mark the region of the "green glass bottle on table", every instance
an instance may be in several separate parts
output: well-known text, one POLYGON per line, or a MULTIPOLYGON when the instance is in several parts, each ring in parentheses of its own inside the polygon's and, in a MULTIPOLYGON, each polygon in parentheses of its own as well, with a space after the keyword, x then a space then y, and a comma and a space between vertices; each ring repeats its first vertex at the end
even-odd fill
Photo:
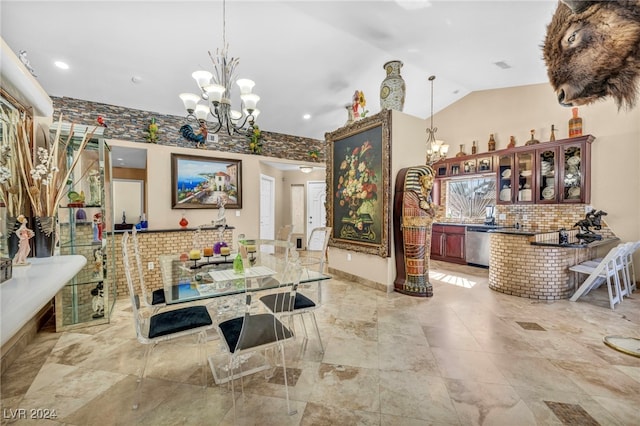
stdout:
POLYGON ((235 275, 236 274, 243 274, 244 271, 243 260, 240 252, 238 252, 233 262, 233 267, 235 275))

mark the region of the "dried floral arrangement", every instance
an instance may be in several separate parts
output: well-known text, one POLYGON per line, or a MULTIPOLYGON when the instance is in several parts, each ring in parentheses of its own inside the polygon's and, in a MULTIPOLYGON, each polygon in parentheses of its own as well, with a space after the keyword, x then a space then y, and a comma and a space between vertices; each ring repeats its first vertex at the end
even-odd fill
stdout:
POLYGON ((85 148, 92 137, 95 130, 84 132, 81 136, 79 141, 74 141, 74 127, 72 123, 68 136, 62 142, 62 116, 61 114, 57 127, 55 135, 52 139, 47 132, 43 130, 44 138, 44 146, 38 146, 33 154, 27 140, 18 140, 17 153, 17 160, 26 194, 31 206, 31 213, 37 217, 54 217, 61 200, 66 193, 67 183, 71 173, 80 158, 80 154, 85 148), (67 168, 67 152, 72 145, 75 153, 70 164, 67 168))
POLYGON ((28 145, 29 138, 27 129, 31 126, 31 122, 24 112, 2 105, 0 109, 0 121, 2 128, 2 139, 0 142, 0 200, 6 207, 8 216, 15 218, 20 214, 24 213, 25 193, 21 178, 17 156, 18 140, 26 141, 28 145))

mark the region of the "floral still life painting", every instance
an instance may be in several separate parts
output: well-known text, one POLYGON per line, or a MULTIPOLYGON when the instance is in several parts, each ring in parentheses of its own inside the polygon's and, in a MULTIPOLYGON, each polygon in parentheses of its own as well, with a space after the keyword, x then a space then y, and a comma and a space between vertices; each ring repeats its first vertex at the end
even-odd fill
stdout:
POLYGON ((386 258, 388 251, 388 175, 389 171, 388 126, 382 124, 376 115, 369 120, 359 120, 344 138, 341 131, 329 134, 327 141, 332 142, 330 165, 331 192, 328 198, 328 218, 333 230, 332 246, 340 247, 380 255, 386 258), (331 136, 337 133, 337 139, 332 140, 331 136))

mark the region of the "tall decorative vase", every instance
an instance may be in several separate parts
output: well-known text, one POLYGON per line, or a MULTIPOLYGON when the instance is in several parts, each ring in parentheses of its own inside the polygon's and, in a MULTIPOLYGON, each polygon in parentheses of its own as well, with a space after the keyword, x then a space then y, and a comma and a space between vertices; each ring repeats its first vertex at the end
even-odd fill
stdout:
POLYGON ((406 86, 404 81, 399 71, 404 64, 400 61, 395 60, 385 63, 383 67, 386 71, 386 78, 382 81, 380 89, 380 105, 381 109, 388 109, 402 111, 404 106, 406 86))
POLYGON ((35 253, 35 257, 41 258, 45 257, 49 257, 53 255, 55 247, 55 236, 56 217, 35 217, 34 235, 32 251, 35 253))

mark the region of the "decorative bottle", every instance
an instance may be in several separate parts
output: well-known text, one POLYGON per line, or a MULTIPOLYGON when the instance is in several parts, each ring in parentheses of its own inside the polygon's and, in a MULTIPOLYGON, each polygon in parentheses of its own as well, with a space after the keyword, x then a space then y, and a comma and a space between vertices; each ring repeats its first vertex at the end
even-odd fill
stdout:
POLYGON ((476 142, 475 139, 472 143, 472 147, 471 152, 472 154, 476 154, 477 153, 477 149, 476 142))
POLYGON ((179 220, 179 224, 182 228, 186 228, 187 227, 189 222, 188 221, 183 214, 182 217, 180 221, 179 220))
POLYGON ((490 134, 490 138, 488 142, 488 151, 495 151, 496 147, 496 143, 494 138, 494 134, 490 134))
POLYGON ((380 88, 380 105, 381 109, 388 109, 402 111, 404 106, 406 85, 400 73, 400 70, 403 65, 402 61, 394 60, 385 63, 383 67, 386 71, 386 77, 382 82, 380 88))
POLYGON ((510 136, 510 141, 507 147, 508 148, 514 148, 516 145, 515 136, 511 135, 513 136, 510 136))
POLYGON ((554 141, 556 140, 555 133, 555 128, 553 124, 552 124, 551 128, 550 141, 554 141))
POLYGON ((537 144, 540 142, 536 139, 535 138, 535 129, 531 129, 530 131, 531 137, 525 144, 527 146, 537 144))
POLYGON ((238 252, 233 262, 233 267, 235 275, 236 274, 242 274, 244 271, 243 260, 240 252, 238 252))
POLYGON ((572 117, 569 121, 569 138, 580 136, 582 135, 582 119, 578 115, 578 108, 572 108, 572 117))
POLYGON ((456 155, 456 157, 460 157, 468 155, 464 152, 464 144, 460 144, 460 153, 459 151, 456 155))

